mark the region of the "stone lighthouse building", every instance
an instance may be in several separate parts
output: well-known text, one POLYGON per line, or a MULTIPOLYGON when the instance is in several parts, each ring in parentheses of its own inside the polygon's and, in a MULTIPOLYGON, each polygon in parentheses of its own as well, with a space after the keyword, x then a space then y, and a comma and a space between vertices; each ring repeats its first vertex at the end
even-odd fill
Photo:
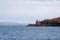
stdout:
POLYGON ((40 26, 41 24, 39 20, 36 20, 36 26, 40 26))

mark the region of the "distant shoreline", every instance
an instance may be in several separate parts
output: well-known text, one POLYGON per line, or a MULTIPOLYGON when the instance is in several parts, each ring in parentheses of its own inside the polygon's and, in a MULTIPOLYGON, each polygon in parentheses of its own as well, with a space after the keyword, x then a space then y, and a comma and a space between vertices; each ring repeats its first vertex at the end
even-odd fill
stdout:
POLYGON ((40 21, 38 20, 37 19, 35 24, 29 24, 26 26, 60 26, 60 17, 56 17, 58 18, 47 19, 40 21))

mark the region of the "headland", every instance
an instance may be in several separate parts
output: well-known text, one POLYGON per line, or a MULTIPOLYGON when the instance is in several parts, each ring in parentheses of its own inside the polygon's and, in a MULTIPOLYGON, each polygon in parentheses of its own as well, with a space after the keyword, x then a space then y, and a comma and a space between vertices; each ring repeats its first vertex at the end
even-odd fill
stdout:
POLYGON ((35 24, 29 24, 26 26, 60 26, 60 17, 56 17, 58 18, 47 19, 41 20, 43 21, 37 20, 36 20, 35 24))

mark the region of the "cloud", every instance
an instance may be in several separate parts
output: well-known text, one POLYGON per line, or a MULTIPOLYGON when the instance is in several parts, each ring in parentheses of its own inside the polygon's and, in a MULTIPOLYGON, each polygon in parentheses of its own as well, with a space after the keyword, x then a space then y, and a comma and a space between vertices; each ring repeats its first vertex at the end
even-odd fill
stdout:
POLYGON ((22 1, 16 0, 13 2, 12 0, 8 1, 6 0, 4 1, 0 1, 0 6, 1 4, 0 9, 0 20, 14 20, 27 21, 25 20, 31 21, 37 19, 41 19, 41 20, 45 18, 50 18, 60 16, 60 10, 59 12, 60 8, 60 1, 52 1, 46 2, 32 1, 28 0, 30 1, 22 1))
MULTIPOLYGON (((14 1, 60 1, 60 0, 11 0, 14 1)), ((0 0, 1 1, 12 1, 10 0, 0 0)))

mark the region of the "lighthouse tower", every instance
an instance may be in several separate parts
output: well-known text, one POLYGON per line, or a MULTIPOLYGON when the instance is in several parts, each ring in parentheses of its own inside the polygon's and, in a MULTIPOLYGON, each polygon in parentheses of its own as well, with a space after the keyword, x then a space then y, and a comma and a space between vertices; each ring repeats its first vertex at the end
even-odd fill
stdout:
POLYGON ((42 25, 41 24, 39 20, 36 20, 36 26, 42 25))

